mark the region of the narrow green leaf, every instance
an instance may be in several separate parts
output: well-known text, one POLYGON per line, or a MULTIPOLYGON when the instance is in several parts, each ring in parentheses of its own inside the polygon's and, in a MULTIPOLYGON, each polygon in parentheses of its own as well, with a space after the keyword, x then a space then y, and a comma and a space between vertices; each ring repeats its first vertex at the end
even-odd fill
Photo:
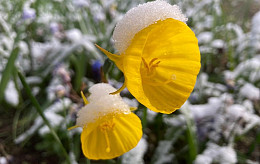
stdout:
POLYGON ((34 97, 30 88, 26 82, 25 79, 21 73, 21 72, 18 71, 18 75, 23 85, 25 90, 31 101, 34 106, 39 114, 42 118, 44 122, 49 128, 54 138, 57 142, 59 145, 62 151, 62 152, 66 158, 67 162, 70 163, 70 159, 64 147, 55 131, 52 127, 51 125, 45 116, 42 109, 41 108, 40 104, 38 102, 35 97, 34 97))
POLYGON ((113 62, 109 59, 107 58, 104 63, 103 68, 104 72, 106 75, 111 71, 113 64, 113 62))
POLYGON ((197 155, 197 139, 194 129, 195 129, 195 125, 193 120, 190 118, 186 117, 187 131, 187 136, 189 148, 189 163, 191 164, 195 159, 197 155))
POLYGON ((9 81, 13 70, 14 69, 15 61, 18 55, 19 49, 18 47, 14 49, 11 54, 8 60, 8 62, 6 66, 2 75, 1 81, 0 84, 0 102, 2 102, 4 97, 4 92, 9 81))
POLYGON ((184 106, 181 110, 181 111, 184 115, 187 127, 186 131, 186 135, 188 143, 188 150, 189 154, 188 163, 191 164, 192 164, 196 157, 198 153, 198 147, 197 143, 196 130, 195 132, 196 127, 193 118, 191 116, 190 109, 189 111, 188 107, 184 106))
POLYGON ((82 80, 86 72, 87 66, 86 68, 87 62, 86 55, 82 54, 77 56, 76 55, 72 55, 70 56, 70 60, 73 65, 75 69, 75 74, 73 80, 73 84, 74 88, 77 92, 80 91, 80 88, 82 84, 82 80))
POLYGON ((147 126, 147 108, 144 108, 143 110, 142 121, 142 126, 144 130, 147 126))

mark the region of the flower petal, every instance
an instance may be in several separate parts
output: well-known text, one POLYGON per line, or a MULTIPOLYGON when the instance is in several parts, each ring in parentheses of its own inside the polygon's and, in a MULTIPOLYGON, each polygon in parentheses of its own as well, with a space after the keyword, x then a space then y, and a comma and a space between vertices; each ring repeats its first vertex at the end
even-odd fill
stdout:
POLYGON ((124 114, 118 115, 113 118, 114 126, 113 130, 109 130, 105 133, 107 133, 107 140, 103 131, 98 127, 101 123, 109 120, 100 120, 93 123, 88 123, 87 127, 83 128, 83 131, 81 135, 82 149, 84 154, 87 158, 96 160, 103 159, 111 159, 119 156, 130 150, 136 146, 142 136, 142 128, 140 119, 133 113, 130 114, 124 114), (110 147, 110 151, 107 151, 107 147, 108 143, 109 142, 110 147))

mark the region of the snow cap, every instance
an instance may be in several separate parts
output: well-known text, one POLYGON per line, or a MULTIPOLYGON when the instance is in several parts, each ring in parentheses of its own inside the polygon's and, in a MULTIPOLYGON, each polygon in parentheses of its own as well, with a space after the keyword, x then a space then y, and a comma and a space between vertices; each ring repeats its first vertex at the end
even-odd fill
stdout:
POLYGON ((153 24, 160 20, 164 20, 168 18, 172 18, 181 21, 185 23, 188 19, 183 15, 181 10, 180 10, 179 6, 175 5, 171 5, 168 3, 162 0, 156 0, 156 1, 144 3, 137 6, 129 10, 125 15, 117 24, 113 33, 113 39, 115 43, 115 48, 120 52, 118 53, 123 53, 127 48, 130 45, 131 41, 138 32, 152 24, 153 24))
POLYGON ((81 108, 77 115, 77 125, 83 127, 87 124, 105 116, 109 114, 115 114, 113 115, 122 114, 129 114, 131 113, 130 108, 123 100, 120 96, 119 94, 112 95, 109 93, 117 91, 117 90, 110 85, 105 83, 100 83, 92 86, 89 90, 91 94, 88 98, 89 104, 88 104, 81 108))

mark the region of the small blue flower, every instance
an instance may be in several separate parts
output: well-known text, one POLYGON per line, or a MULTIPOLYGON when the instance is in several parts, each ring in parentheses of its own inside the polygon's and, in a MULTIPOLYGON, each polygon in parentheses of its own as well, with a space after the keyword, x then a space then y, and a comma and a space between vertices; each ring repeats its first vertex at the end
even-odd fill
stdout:
POLYGON ((29 8, 25 8, 23 9, 22 18, 24 20, 32 20, 36 18, 36 13, 35 9, 29 8))
POLYGON ((92 68, 92 72, 94 80, 100 82, 101 78, 101 68, 102 64, 99 60, 95 60, 92 65, 91 68, 92 68))
POLYGON ((79 8, 84 7, 89 7, 89 1, 87 0, 73 0, 73 4, 77 7, 81 7, 79 8))
POLYGON ((50 25, 50 30, 52 34, 54 34, 58 32, 59 32, 59 24, 55 22, 52 22, 50 25))

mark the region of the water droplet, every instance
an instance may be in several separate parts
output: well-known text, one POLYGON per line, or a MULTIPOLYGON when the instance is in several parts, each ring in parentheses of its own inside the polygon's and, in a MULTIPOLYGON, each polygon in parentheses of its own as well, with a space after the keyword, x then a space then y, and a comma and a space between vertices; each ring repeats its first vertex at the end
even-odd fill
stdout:
POLYGON ((172 80, 176 80, 176 75, 174 73, 171 78, 172 80))
POLYGON ((110 152, 110 148, 108 146, 106 149, 107 154, 108 153, 110 152))

